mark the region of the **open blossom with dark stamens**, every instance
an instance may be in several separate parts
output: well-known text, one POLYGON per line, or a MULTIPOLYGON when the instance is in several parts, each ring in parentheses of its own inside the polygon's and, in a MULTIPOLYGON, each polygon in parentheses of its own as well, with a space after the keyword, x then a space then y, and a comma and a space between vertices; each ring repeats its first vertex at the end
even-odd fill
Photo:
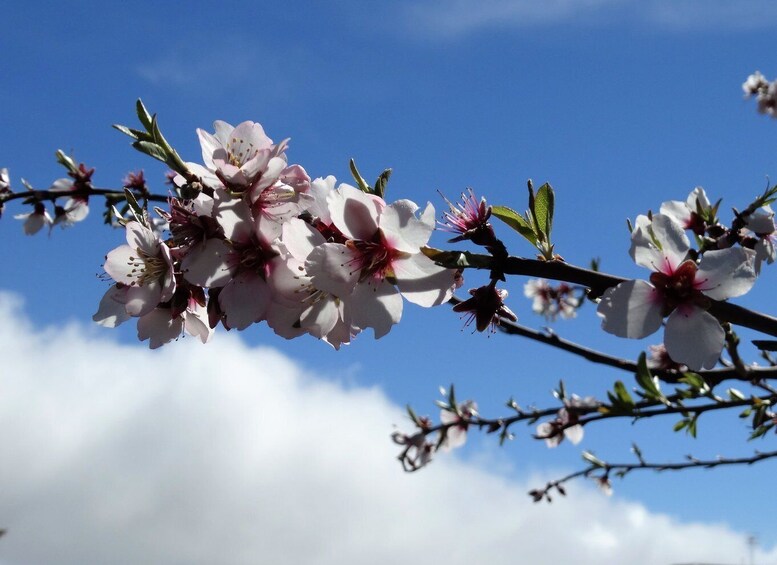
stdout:
POLYGON ((723 348, 725 333, 717 319, 707 311, 711 300, 722 300, 746 294, 755 282, 754 251, 742 248, 731 248, 706 252, 698 264, 688 257, 690 244, 682 226, 667 215, 659 214, 650 219, 645 216, 638 217, 632 236, 631 254, 637 264, 653 269, 649 282, 637 280, 627 281, 609 289, 603 295, 596 313, 603 318, 602 329, 618 336, 638 339, 654 333, 661 327, 664 317, 668 316, 664 336, 664 344, 669 355, 675 362, 685 364, 692 370, 709 369, 715 366, 723 348))
POLYGON ((471 297, 454 306, 453 311, 466 314, 465 327, 470 325, 474 320, 477 331, 482 332, 489 328, 494 332, 502 317, 513 321, 517 321, 517 316, 503 303, 508 294, 507 290, 497 288, 492 284, 469 290, 471 297))
POLYGON ((417 217, 418 205, 408 200, 400 200, 388 206, 382 198, 368 194, 343 183, 338 189, 330 193, 327 199, 332 223, 348 241, 344 243, 328 242, 315 248, 308 257, 305 267, 315 287, 340 298, 348 298, 352 308, 352 323, 359 328, 373 327, 376 338, 383 337, 402 316, 402 297, 416 304, 427 307, 443 303, 450 297, 454 283, 454 271, 438 266, 421 252, 421 247, 425 246, 434 227, 434 210, 430 203, 417 217))
POLYGON ((493 229, 488 221, 491 215, 491 207, 487 205, 484 197, 478 202, 473 190, 469 188, 468 192, 462 193, 460 203, 454 204, 443 196, 444 200, 449 205, 449 210, 443 213, 443 219, 439 222, 441 230, 459 234, 448 242, 457 242, 465 240, 471 240, 478 245, 489 245, 495 238, 493 229))
POLYGON ((125 225, 127 243, 113 250, 107 255, 104 267, 107 274, 117 282, 127 286, 125 307, 128 314, 132 316, 142 316, 154 309, 161 302, 165 302, 171 299, 176 288, 172 256, 169 248, 151 229, 133 220, 125 225))

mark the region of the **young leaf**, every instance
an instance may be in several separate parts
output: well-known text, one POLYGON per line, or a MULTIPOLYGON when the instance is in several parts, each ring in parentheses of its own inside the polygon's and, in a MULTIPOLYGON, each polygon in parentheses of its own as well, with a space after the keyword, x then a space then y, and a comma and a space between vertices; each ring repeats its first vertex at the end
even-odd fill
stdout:
POLYGON ((356 166, 354 159, 351 159, 349 163, 350 170, 353 177, 359 189, 366 193, 371 193, 371 190, 365 179, 362 177, 356 166))
POLYGON ((137 150, 165 163, 169 160, 167 154, 163 148, 155 143, 148 141, 137 141, 132 144, 137 150))
POLYGON ((141 99, 136 100, 136 109, 139 120, 149 133, 151 132, 152 120, 151 116, 143 104, 141 99))
POLYGON ((373 193, 382 198, 384 198, 385 190, 389 179, 392 173, 392 169, 389 168, 384 170, 380 175, 376 181, 374 186, 373 193))
POLYGON ((545 236, 545 241, 550 241, 554 210, 554 193, 552 188, 548 183, 544 183, 537 192, 534 203, 534 215, 539 229, 545 236))
POLYGON ((534 230, 530 222, 513 209, 505 206, 491 206, 492 216, 496 217, 516 231, 531 243, 536 246, 537 240, 534 230))

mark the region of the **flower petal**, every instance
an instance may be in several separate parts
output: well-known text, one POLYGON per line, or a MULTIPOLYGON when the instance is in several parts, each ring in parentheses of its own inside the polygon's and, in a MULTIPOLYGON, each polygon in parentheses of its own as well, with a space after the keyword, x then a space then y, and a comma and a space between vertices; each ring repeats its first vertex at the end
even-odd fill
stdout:
MULTIPOLYGON (((434 228, 434 223, 429 223, 414 216, 419 207, 411 200, 399 200, 386 207, 382 212, 379 220, 380 228, 384 235, 386 241, 395 249, 409 253, 417 253, 422 246, 426 245, 434 228)), ((429 217, 428 213, 431 207, 431 218, 434 218, 434 209, 429 203, 422 217, 425 219, 429 217)))
POLYGON ((424 307, 429 307, 441 304, 447 301, 453 293, 455 271, 437 265, 430 259, 420 252, 405 258, 397 259, 391 263, 397 280, 397 285, 405 298, 409 301, 424 307))
POLYGON ((604 292, 596 313, 603 318, 602 328, 609 333, 622 337, 640 339, 657 331, 661 324, 663 317, 663 300, 654 287, 645 281, 633 280, 622 283, 604 292))
POLYGON ((357 268, 351 266, 356 264, 356 253, 351 249, 343 244, 331 243, 326 243, 315 248, 309 255, 304 265, 314 287, 339 297, 344 298, 351 294, 361 273, 357 268))
POLYGON ((349 303, 353 324, 362 329, 369 327, 373 328, 375 337, 377 339, 387 334, 393 325, 401 319, 403 304, 401 296, 395 287, 384 280, 379 282, 373 278, 357 285, 352 294, 349 303))
POLYGON ((751 250, 743 248, 728 248, 728 249, 709 251, 704 254, 697 271, 694 282, 695 287, 709 297, 715 300, 723 300, 743 295, 751 289, 756 279, 754 263, 755 253, 751 250))
POLYGON ((690 370, 697 371, 703 369, 712 369, 717 363, 723 347, 725 332, 716 318, 707 312, 695 306, 682 306, 674 310, 667 320, 664 336, 664 342, 667 352, 673 361, 687 365, 690 370))
POLYGON ((226 326, 242 331, 253 323, 263 319, 270 303, 271 293, 267 284, 259 275, 249 272, 242 272, 223 287, 219 295, 219 304, 226 317, 226 326))

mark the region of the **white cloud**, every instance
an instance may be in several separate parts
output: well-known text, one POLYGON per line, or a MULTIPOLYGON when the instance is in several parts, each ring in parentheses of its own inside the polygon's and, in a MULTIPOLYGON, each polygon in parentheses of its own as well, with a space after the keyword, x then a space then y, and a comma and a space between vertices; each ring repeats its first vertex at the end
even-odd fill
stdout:
POLYGON ((596 25, 621 24, 626 21, 642 23, 651 27, 674 30, 707 29, 745 30, 771 28, 777 21, 777 5, 766 0, 750 0, 746 2, 732 2, 728 0, 647 0, 636 2, 625 0, 547 0, 540 2, 529 0, 424 0, 406 5, 406 23, 413 29, 422 33, 445 37, 454 37, 485 29, 496 28, 526 28, 553 24, 596 25))
MULTIPOLYGON (((297 363, 268 348, 248 348, 234 336, 222 334, 205 347, 190 338, 156 352, 109 342, 94 329, 72 326, 35 330, 14 305, 19 297, 0 293, 0 359, 0 525, 9 531, 0 541, 0 562, 7 564, 46 563, 248 563, 384 564, 436 562, 456 563, 660 563, 697 561, 740 562, 747 554, 746 537, 719 525, 682 523, 577 484, 569 498, 551 505, 530 503, 526 483, 447 457, 413 476, 401 473, 389 435, 392 424, 404 421, 401 409, 391 404, 380 390, 345 386, 307 375, 297 363)), ((777 552, 759 556, 760 561, 777 560, 777 552)))

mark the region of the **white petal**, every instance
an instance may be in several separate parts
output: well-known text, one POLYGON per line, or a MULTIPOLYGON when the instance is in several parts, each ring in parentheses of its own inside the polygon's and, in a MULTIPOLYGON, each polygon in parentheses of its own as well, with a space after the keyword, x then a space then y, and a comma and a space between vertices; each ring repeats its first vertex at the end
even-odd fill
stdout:
POLYGON ((333 243, 326 243, 314 249, 309 255, 305 265, 308 274, 311 278, 311 281, 316 288, 342 298, 350 295, 359 279, 360 273, 356 264, 356 253, 345 245, 333 243))
POLYGON ((397 281, 397 285, 405 298, 411 302, 425 307, 429 307, 441 304, 447 301, 453 293, 455 271, 436 265, 431 259, 420 253, 417 253, 408 257, 395 260, 392 265, 397 281))
POLYGON ((401 319, 403 304, 401 296, 393 286, 385 281, 378 282, 371 278, 370 280, 357 285, 350 298, 349 303, 354 325, 363 329, 370 327, 374 329, 374 334, 377 339, 387 334, 393 325, 401 319))
POLYGON ((596 313, 603 318, 602 328, 609 333, 622 337, 638 339, 654 333, 660 327, 663 317, 663 300, 654 287, 645 281, 633 280, 622 283, 604 292, 596 313))
POLYGON ((125 284, 129 284, 137 279, 138 273, 135 269, 135 261, 139 260, 137 251, 127 245, 121 245, 108 253, 103 267, 108 275, 116 281, 125 284))
POLYGON ((228 243, 219 239, 210 239, 191 248, 183 259, 181 265, 181 270, 185 279, 192 284, 204 287, 222 287, 232 278, 234 270, 230 264, 232 249, 228 243))
POLYGON ((568 440, 575 445, 579 444, 582 440, 584 435, 584 429, 582 425, 578 424, 564 429, 564 437, 568 440))
POLYGON ((696 212, 697 208, 697 202, 703 210, 710 208, 711 204, 702 186, 698 186, 691 191, 686 201, 687 208, 691 211, 696 212))
POLYGON ((372 240, 378 228, 379 207, 374 197, 346 184, 341 184, 338 189, 329 195, 328 204, 333 224, 348 238, 359 240, 372 240))
POLYGON ((239 274, 224 286, 219 296, 219 304, 226 317, 228 327, 242 330, 254 323, 263 319, 270 303, 270 290, 266 282, 258 274, 247 272, 239 274))
POLYGON ((683 306, 677 308, 667 319, 664 337, 664 342, 667 352, 673 361, 687 365, 689 369, 696 371, 703 369, 712 369, 717 363, 723 347, 725 332, 716 318, 707 312, 695 306, 683 306))
MULTIPOLYGON (((426 245, 433 230, 434 225, 418 219, 415 214, 419 207, 410 200, 399 200, 386 207, 382 212, 379 220, 380 228, 388 244, 398 250, 409 253, 418 253, 420 247, 426 245)), ((430 204, 429 204, 424 212, 426 219, 430 204)), ((432 215, 434 210, 432 206, 432 215)))
POLYGON ((660 214, 669 216, 681 225, 686 227, 691 217, 691 211, 688 207, 687 204, 679 201, 669 201, 662 203, 660 210, 660 214))
POLYGON ((322 245, 327 242, 320 233, 305 222, 297 218, 293 218, 283 224, 282 237, 283 243, 296 260, 304 261, 316 246, 322 245))
POLYGON ((130 318, 125 309, 126 295, 127 286, 119 288, 117 285, 113 285, 105 294, 101 300, 97 311, 92 318, 98 324, 105 327, 114 328, 130 318))
POLYGON ((709 297, 715 300, 723 300, 743 295, 751 289, 756 279, 754 263, 755 254, 752 250, 741 248, 728 248, 728 249, 709 251, 704 254, 699 266, 694 282, 695 287, 709 297))
POLYGON ((183 318, 180 316, 174 319, 171 318, 171 310, 167 308, 156 308, 141 317, 138 321, 137 327, 138 331, 138 337, 141 342, 150 338, 149 347, 155 349, 177 338, 182 334, 183 328, 183 318))

